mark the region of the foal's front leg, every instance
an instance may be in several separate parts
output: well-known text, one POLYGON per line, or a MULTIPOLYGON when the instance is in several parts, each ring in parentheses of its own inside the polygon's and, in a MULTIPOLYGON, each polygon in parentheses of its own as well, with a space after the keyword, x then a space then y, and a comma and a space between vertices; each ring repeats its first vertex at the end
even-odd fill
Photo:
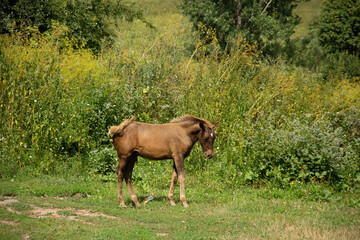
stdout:
POLYGON ((182 203, 184 207, 188 207, 187 200, 186 202, 185 189, 185 182, 184 165, 184 158, 182 157, 175 157, 174 160, 178 176, 178 178, 180 185, 180 200, 182 203))
POLYGON ((170 189, 168 194, 168 198, 170 202, 171 205, 174 206, 176 205, 174 199, 174 192, 175 188, 178 178, 178 176, 175 164, 174 162, 173 168, 171 180, 171 184, 170 189))

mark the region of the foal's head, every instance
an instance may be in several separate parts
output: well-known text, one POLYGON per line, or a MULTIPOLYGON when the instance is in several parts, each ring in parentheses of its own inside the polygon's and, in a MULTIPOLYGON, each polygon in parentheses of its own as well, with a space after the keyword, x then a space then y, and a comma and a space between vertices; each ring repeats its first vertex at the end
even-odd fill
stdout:
POLYGON ((202 147, 204 154, 205 157, 211 159, 214 155, 213 144, 216 137, 214 130, 214 129, 218 124, 220 122, 216 122, 209 126, 208 124, 200 123, 200 126, 202 130, 200 134, 199 141, 202 147))

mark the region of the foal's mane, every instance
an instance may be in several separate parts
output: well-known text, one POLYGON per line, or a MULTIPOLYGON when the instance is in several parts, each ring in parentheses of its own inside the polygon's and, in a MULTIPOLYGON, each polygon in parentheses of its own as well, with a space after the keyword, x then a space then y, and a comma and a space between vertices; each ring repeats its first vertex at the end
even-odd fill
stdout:
POLYGON ((131 118, 124 121, 119 125, 117 126, 112 126, 109 131, 108 134, 109 135, 112 137, 117 134, 121 135, 124 129, 133 122, 136 118, 137 117, 133 116, 131 118))
POLYGON ((209 126, 210 126, 213 124, 208 121, 204 119, 200 118, 190 115, 185 115, 183 116, 172 120, 171 123, 178 123, 191 121, 192 122, 200 122, 209 126))

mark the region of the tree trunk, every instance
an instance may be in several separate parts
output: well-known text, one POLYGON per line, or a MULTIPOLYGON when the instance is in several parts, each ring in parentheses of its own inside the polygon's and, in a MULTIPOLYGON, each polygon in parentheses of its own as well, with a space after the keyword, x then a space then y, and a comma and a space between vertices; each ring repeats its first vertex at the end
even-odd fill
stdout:
POLYGON ((241 26, 242 21, 241 16, 242 9, 241 4, 241 0, 236 0, 237 3, 236 8, 235 17, 236 27, 238 28, 242 27, 241 26))

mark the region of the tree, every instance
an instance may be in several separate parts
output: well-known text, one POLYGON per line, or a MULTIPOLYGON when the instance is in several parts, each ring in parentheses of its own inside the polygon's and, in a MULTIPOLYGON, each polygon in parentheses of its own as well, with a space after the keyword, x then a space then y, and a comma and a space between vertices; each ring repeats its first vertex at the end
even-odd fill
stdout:
POLYGON ((134 4, 126 4, 119 0, 3 0, 0 4, 0 33, 9 33, 15 24, 16 26, 29 25, 38 28, 40 32, 44 32, 50 29, 54 21, 66 25, 69 29, 68 33, 70 37, 74 38, 78 45, 84 45, 96 52, 100 50, 101 46, 104 42, 111 44, 114 36, 114 31, 111 25, 117 26, 119 19, 123 18, 128 21, 139 19, 148 24, 143 17, 142 11, 136 8, 134 4))
POLYGON ((329 53, 344 52, 355 55, 359 55, 360 43, 360 0, 325 0, 320 16, 319 23, 319 39, 320 43, 329 53))
POLYGON ((183 0, 181 5, 185 15, 189 16, 195 28, 201 23, 216 30, 218 40, 223 49, 236 37, 241 33, 249 42, 256 41, 265 53, 271 55, 277 55, 278 49, 286 44, 293 32, 295 26, 298 22, 299 18, 293 15, 293 10, 299 2, 308 0, 183 0))

